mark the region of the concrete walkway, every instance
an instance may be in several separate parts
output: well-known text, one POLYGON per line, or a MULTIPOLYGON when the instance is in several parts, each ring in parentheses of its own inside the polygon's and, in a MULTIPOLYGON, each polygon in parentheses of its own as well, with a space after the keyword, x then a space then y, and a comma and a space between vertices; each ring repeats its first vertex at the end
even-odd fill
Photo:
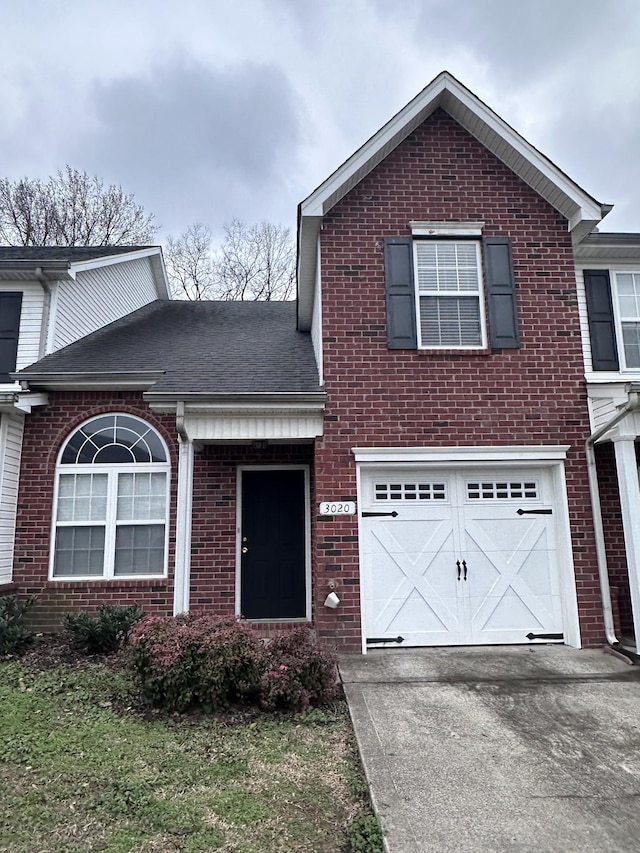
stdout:
POLYGON ((341 658, 340 670, 374 804, 384 828, 389 853, 486 853, 490 851, 540 853, 629 853, 640 850, 640 670, 600 650, 575 650, 560 646, 380 650, 341 658))

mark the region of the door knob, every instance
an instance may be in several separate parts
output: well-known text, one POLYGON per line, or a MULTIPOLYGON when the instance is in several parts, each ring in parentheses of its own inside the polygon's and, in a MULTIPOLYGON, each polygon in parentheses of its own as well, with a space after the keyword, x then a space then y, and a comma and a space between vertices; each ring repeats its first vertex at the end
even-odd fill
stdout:
POLYGON ((248 548, 245 546, 246 547, 242 547, 242 553, 245 554, 248 552, 248 548))

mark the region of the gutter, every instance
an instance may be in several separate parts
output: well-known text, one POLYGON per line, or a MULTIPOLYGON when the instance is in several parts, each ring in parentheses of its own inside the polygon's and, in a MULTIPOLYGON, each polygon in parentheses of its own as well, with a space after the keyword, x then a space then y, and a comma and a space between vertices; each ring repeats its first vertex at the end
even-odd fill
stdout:
POLYGON ((601 508, 600 494, 597 477, 595 454, 595 443, 629 414, 640 409, 640 384, 633 383, 627 386, 628 399, 626 404, 620 408, 610 420, 591 434, 585 444, 596 546, 596 553, 603 609, 605 628, 605 634, 607 643, 618 651, 622 651, 634 660, 637 658, 636 651, 622 645, 616 636, 613 619, 612 605, 601 508))

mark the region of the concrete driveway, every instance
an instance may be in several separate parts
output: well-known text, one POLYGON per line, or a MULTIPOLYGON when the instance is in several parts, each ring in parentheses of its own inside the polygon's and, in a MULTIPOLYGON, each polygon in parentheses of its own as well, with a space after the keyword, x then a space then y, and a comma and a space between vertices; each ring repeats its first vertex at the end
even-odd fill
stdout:
POLYGON ((576 650, 561 646, 381 650, 341 659, 340 670, 366 773, 390 853, 470 853, 491 851, 545 853, 596 853, 640 851, 640 670, 601 650, 576 650))

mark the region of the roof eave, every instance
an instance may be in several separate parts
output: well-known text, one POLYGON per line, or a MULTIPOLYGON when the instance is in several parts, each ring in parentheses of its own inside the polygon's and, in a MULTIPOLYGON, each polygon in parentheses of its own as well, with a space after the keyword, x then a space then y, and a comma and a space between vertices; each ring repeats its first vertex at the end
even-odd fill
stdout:
POLYGON ((19 372, 10 374, 12 378, 20 382, 23 388, 27 389, 31 387, 42 388, 49 390, 63 391, 136 390, 146 391, 150 388, 165 375, 164 371, 153 370, 143 371, 67 371, 54 372, 32 371, 28 369, 19 372))

